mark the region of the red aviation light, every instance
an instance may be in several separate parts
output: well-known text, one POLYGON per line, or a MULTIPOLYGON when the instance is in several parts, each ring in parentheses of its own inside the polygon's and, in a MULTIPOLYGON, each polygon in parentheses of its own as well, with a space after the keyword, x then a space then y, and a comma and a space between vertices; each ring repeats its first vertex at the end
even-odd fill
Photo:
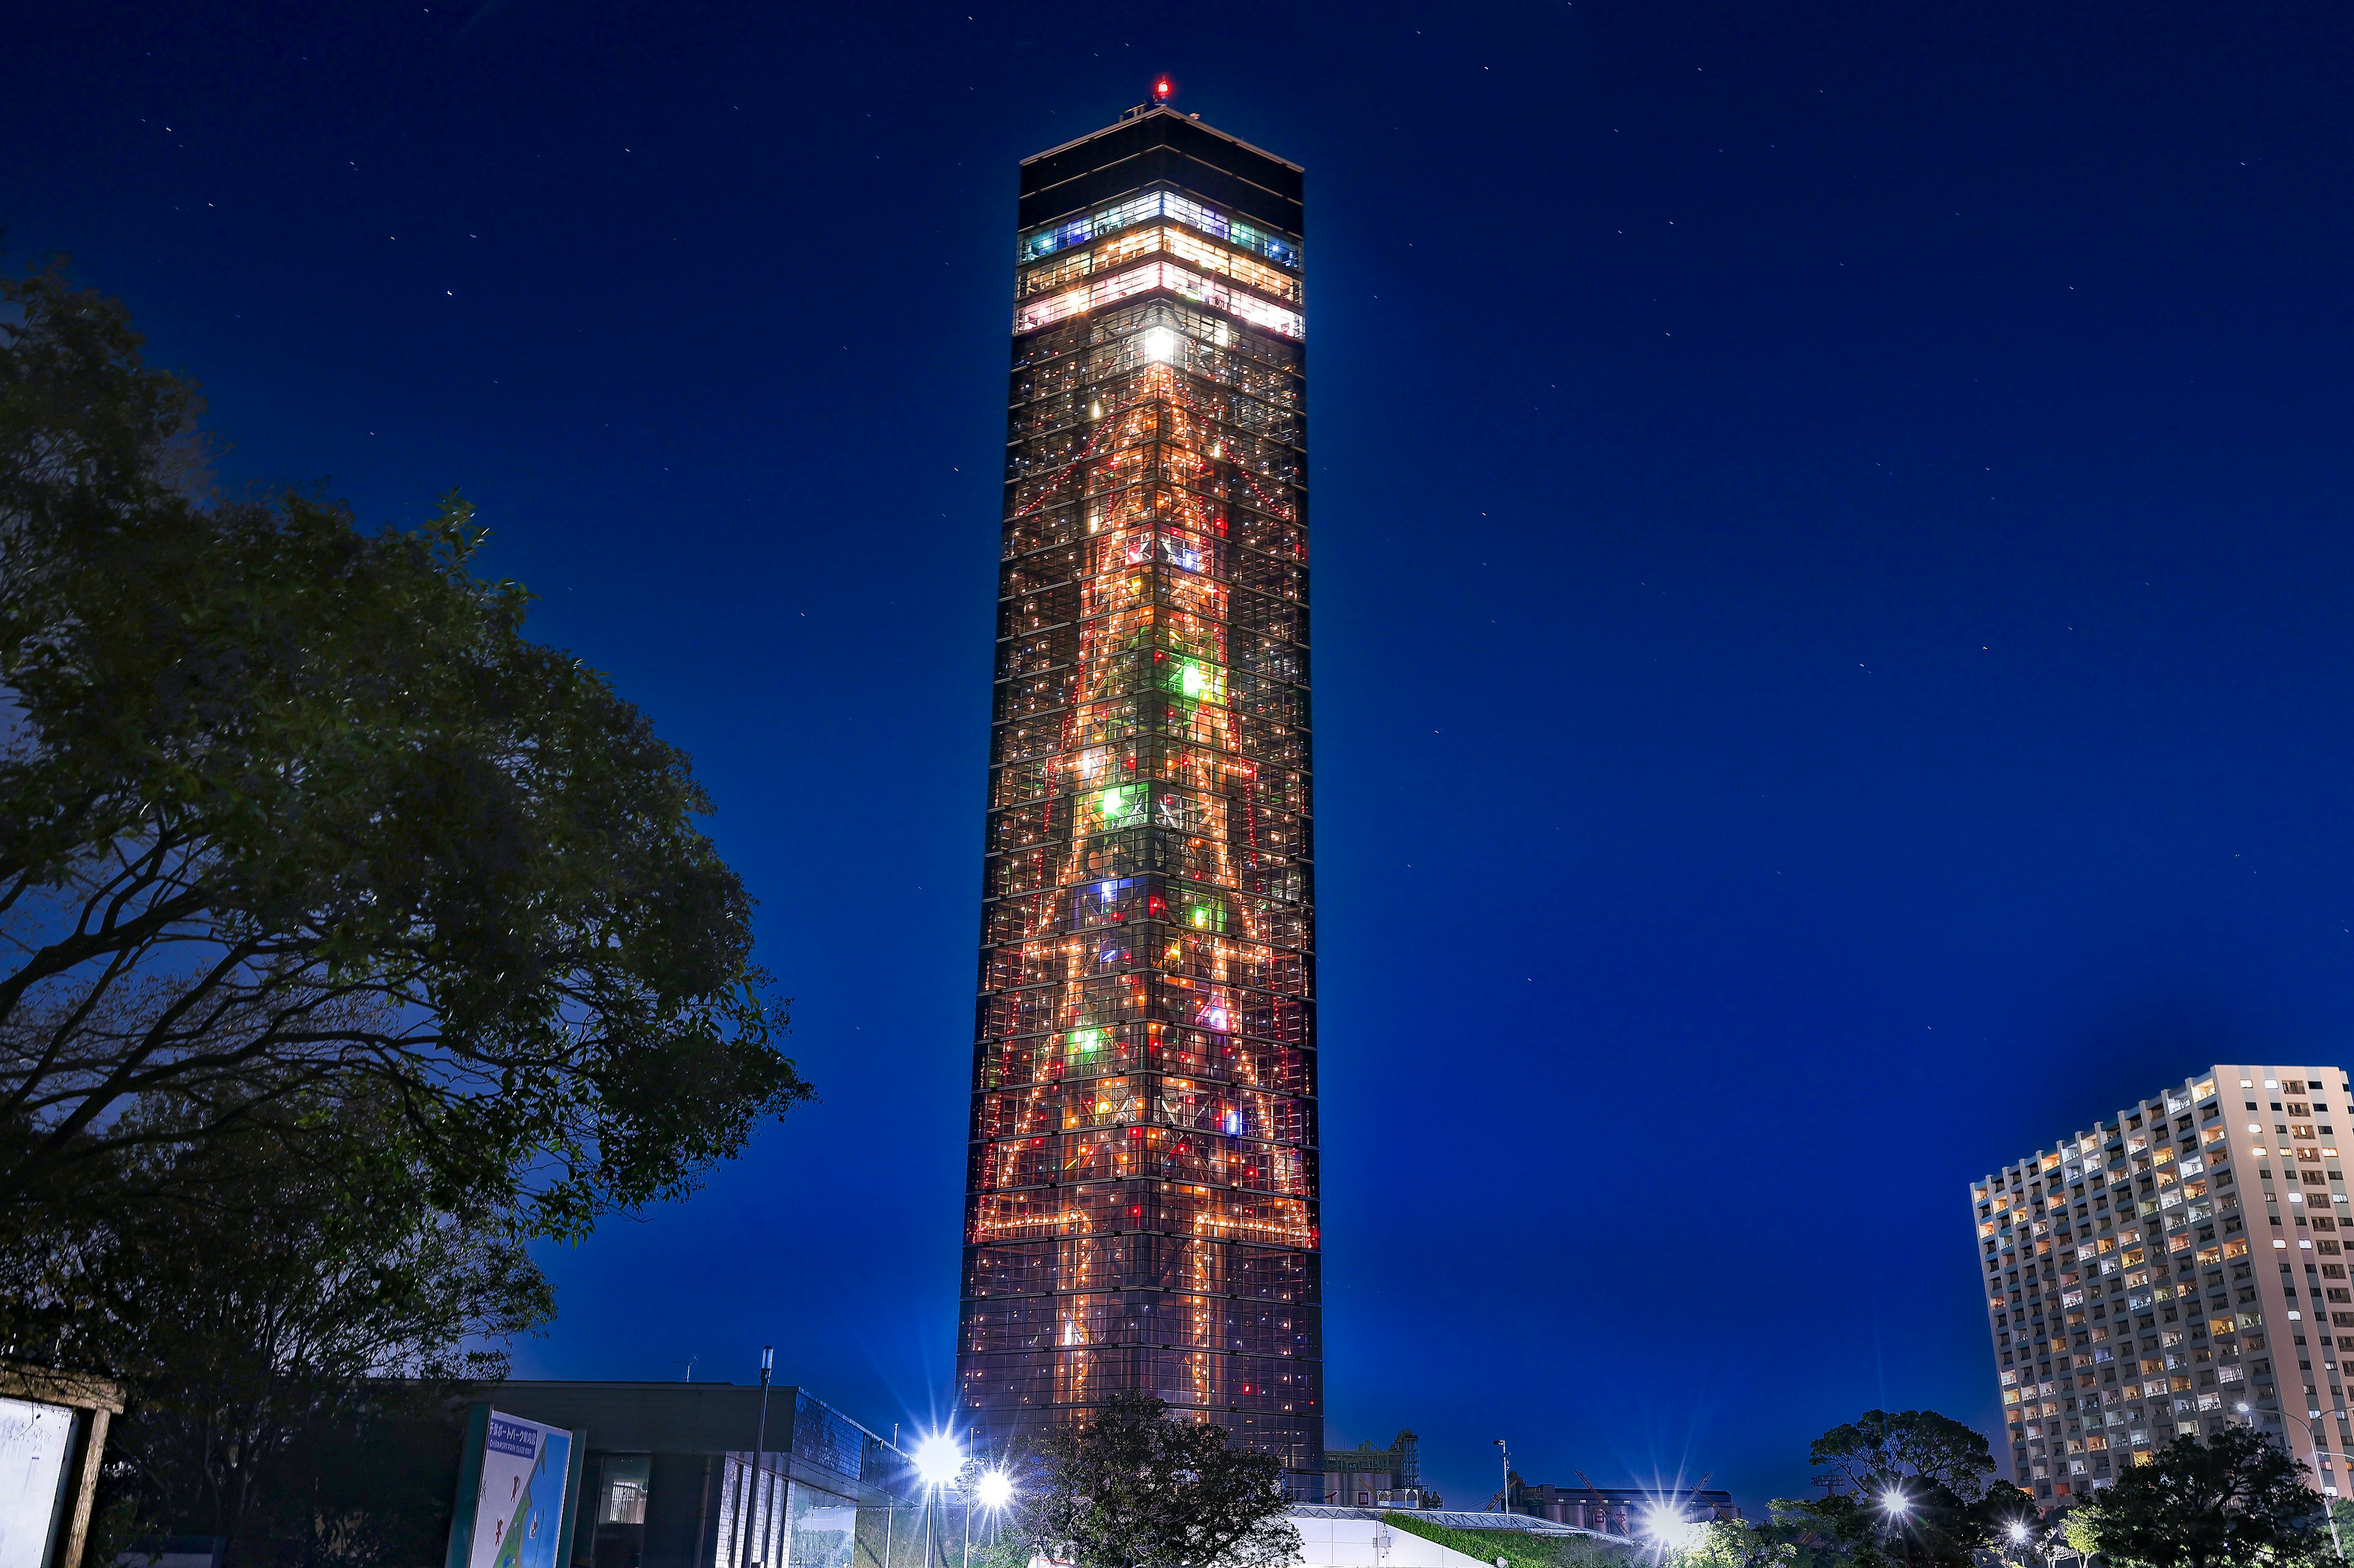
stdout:
POLYGON ((1166 104, 1177 92, 1177 86, 1172 78, 1164 73, 1156 78, 1152 85, 1152 97, 1156 103, 1166 104))

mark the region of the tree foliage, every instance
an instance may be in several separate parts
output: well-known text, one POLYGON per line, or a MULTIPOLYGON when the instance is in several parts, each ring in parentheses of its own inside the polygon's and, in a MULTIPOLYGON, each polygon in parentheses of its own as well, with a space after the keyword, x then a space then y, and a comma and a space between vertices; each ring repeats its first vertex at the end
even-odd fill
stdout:
POLYGON ((2326 1552, 2327 1539, 2321 1501, 2306 1485, 2297 1467, 2271 1441, 2246 1427, 2229 1425, 2202 1441, 2183 1436, 2153 1455, 2150 1464, 2128 1466, 2115 1481, 2071 1515, 2071 1523, 2084 1525, 2100 1552, 2115 1563, 2144 1568, 2242 1568, 2306 1560, 2326 1552))
POLYGON ((1810 1446, 1809 1460, 1829 1489, 1823 1498, 1776 1502, 1776 1513, 1860 1568, 1902 1563, 1908 1568, 1961 1568, 2012 1519, 2034 1512, 2031 1500, 2015 1487, 1991 1480, 1995 1466, 1984 1436, 1935 1411, 1872 1412, 1824 1434, 1810 1446))
MULTIPOLYGON (((504 1341, 552 1316, 552 1291, 502 1215, 478 1208, 443 1212, 429 1202, 430 1173, 405 1157, 398 1120, 381 1104, 323 1101, 313 1091, 287 1103, 334 1128, 345 1158, 323 1165, 271 1139, 214 1138, 185 1148, 151 1144, 138 1165, 175 1164, 172 1202, 143 1202, 133 1169, 112 1223, 75 1238, 102 1250, 95 1258, 70 1254, 83 1351, 94 1339, 136 1395, 110 1442, 108 1490, 143 1533, 226 1535, 238 1563, 373 1563, 373 1550, 431 1527, 443 1500, 379 1487, 390 1433, 449 1419, 435 1400, 451 1383, 504 1375, 504 1341), (377 1456, 366 1467, 341 1462, 353 1450, 377 1456)), ((168 1113, 141 1108, 143 1126, 168 1113)))
POLYGON ((1285 1519, 1279 1462, 1272 1456, 1236 1449, 1224 1427, 1176 1415, 1158 1398, 1129 1393, 1040 1442, 1015 1525, 1019 1538, 1050 1559, 1087 1568, 1266 1568, 1299 1559, 1299 1534, 1285 1519))
POLYGON ((1692 1544, 1676 1555, 1681 1568, 1829 1568, 1841 1557, 1834 1546, 1800 1510, 1800 1506, 1785 1499, 1773 1500, 1768 1518, 1763 1520, 1713 1520, 1700 1531, 1692 1544))
POLYGON ((363 533, 345 505, 301 490, 233 501, 210 493, 191 386, 147 366, 123 308, 48 271, 0 279, 0 1354, 122 1377, 131 1405, 111 1441, 104 1520, 121 1532, 230 1534, 239 1562, 366 1567, 432 1558, 449 1484, 400 1474, 439 1443, 452 1381, 500 1374, 504 1342, 553 1310, 526 1241, 583 1235, 601 1214, 684 1192, 766 1119, 807 1098, 751 955, 750 900, 696 823, 710 806, 684 758, 600 674, 524 635, 526 592, 475 575, 483 535, 454 495, 425 526, 363 533))
MULTIPOLYGON (((364 534, 344 505, 301 493, 223 502, 191 483, 192 388, 144 365, 123 308, 44 271, 0 285, 0 1244, 104 1218, 123 1180, 145 1183, 158 1202, 219 1179, 213 1166, 147 1156, 211 1142, 333 1166, 349 1130, 317 1107, 358 1104, 399 1133, 399 1159, 440 1213, 492 1212, 536 1234, 579 1237, 599 1213, 682 1193, 766 1118, 807 1097, 751 958, 749 898, 695 822, 710 805, 679 754, 598 673, 523 635, 527 593, 473 574, 483 534, 454 496, 425 527, 364 534)), ((37 1347, 61 1303, 17 1300, 0 1340, 37 1347)))

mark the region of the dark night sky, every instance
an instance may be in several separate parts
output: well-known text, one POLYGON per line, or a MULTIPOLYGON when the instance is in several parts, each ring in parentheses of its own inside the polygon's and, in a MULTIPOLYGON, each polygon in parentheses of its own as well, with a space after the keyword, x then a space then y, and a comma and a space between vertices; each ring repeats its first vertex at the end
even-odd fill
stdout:
POLYGON ((1449 1500, 1477 1505, 1501 1434, 1533 1479, 1712 1477, 1749 1503, 1804 1488, 1806 1442, 1871 1404, 1930 1405, 1992 1428, 1993 1397, 1963 1183, 2145 1091, 2218 1059, 2342 1063, 2354 1006, 2354 668, 2348 634, 2353 12, 2333 5, 1571 4, 807 6, 448 0, 431 5, 45 5, 17 14, 0 76, 0 211, 12 257, 61 248, 207 389, 232 479, 328 477, 370 523, 415 521, 455 485, 495 531, 491 564, 544 595, 535 628, 604 669, 697 759, 824 1102, 770 1132, 695 1200, 549 1255, 563 1317, 518 1362, 548 1376, 748 1378, 764 1340, 781 1369, 872 1425, 927 1417, 949 1390, 1016 159, 1110 121, 1164 68, 1205 120, 1309 167, 1329 1403, 1336 1444, 1416 1428, 1449 1500))

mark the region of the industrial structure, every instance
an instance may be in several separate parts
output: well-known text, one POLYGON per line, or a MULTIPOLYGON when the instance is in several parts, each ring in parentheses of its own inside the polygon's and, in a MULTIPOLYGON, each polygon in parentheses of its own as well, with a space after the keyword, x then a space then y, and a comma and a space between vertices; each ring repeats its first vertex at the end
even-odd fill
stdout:
POLYGON ((2354 1233, 2336 1122, 2354 1118, 2346 1071, 2315 1066, 2215 1065, 1970 1185, 2012 1476, 2043 1502, 2078 1501, 2180 1436, 2209 1436, 2235 1422, 2274 1436, 2324 1494, 2345 1493, 2354 1444, 2340 1364, 2354 1352, 2354 1298, 2346 1271, 2354 1233))
POLYGON ((1293 1496, 1320 1499, 1322 1459, 1308 637, 1302 169, 1171 109, 1167 81, 1114 124, 1021 164, 1002 542, 958 1369, 965 1420, 986 1446, 1076 1418, 1126 1391, 1154 1394, 1281 1458, 1293 1496))
POLYGON ((1353 1450, 1327 1448, 1324 1455, 1325 1502, 1331 1505, 1381 1508, 1426 1509, 1441 1506, 1436 1495, 1424 1489, 1419 1471, 1419 1438, 1411 1429, 1401 1429, 1387 1448, 1375 1449, 1368 1440, 1353 1450))

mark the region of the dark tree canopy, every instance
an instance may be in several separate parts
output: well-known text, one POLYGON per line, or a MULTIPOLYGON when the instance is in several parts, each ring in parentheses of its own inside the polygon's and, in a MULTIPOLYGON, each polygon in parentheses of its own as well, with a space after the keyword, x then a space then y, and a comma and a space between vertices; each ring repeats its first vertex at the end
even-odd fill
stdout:
POLYGON ((1968 1426, 1932 1411, 1885 1412, 1873 1410, 1819 1436, 1809 1448, 1809 1462, 1854 1491, 1880 1489, 1891 1484, 1925 1483, 1942 1487, 1967 1499, 1981 1495, 1996 1468, 1987 1440, 1968 1426))
POLYGON ((2256 1568, 2257 1564, 2295 1563, 2330 1554, 2321 1499, 2306 1486, 2300 1469, 2271 1441, 2246 1427, 2229 1425, 2202 1442, 2184 1436, 2154 1454, 2149 1464, 2131 1466, 2073 1516, 2110 1561, 2140 1568, 2256 1568))
POLYGON ((695 822, 710 808, 687 763, 597 672, 523 635, 526 592, 472 574, 482 535, 454 496, 425 527, 364 534, 343 505, 302 493, 223 502, 192 482, 192 388, 144 365, 123 308, 47 272, 0 281, 0 1239, 92 1218, 133 1174, 167 1201, 182 1167, 143 1152, 226 1138, 330 1163, 343 1131, 315 1115, 318 1103, 364 1103, 398 1127, 401 1154, 442 1213, 491 1212, 532 1234, 578 1237, 599 1213, 684 1192, 765 1119, 807 1097, 751 958, 751 901, 695 822))
POLYGON ((2016 1488, 1991 1479, 1995 1467, 1986 1438, 1962 1424, 1932 1411, 1873 1412, 1824 1434, 1810 1447, 1809 1459, 1829 1489, 1824 1498, 1776 1502, 1776 1513, 1864 1568, 1901 1563, 1911 1568, 1962 1568, 2012 1520, 2033 1515, 2032 1501, 2016 1488))
MULTIPOLYGON (((110 1440, 106 1496, 129 1534, 227 1536, 235 1564, 419 1562, 438 1519, 446 1526, 447 1489, 418 1498, 369 1480, 387 1466, 415 1465, 389 1452, 400 1430, 448 1426, 451 1385, 504 1375, 504 1341, 553 1316, 552 1292, 518 1238, 494 1210, 439 1211, 430 1201, 431 1174, 408 1157, 399 1119, 385 1103, 331 1101, 309 1090, 284 1103, 335 1134, 343 1158, 323 1163, 270 1137, 228 1135, 178 1147, 154 1143, 116 1169, 124 1182, 110 1224, 72 1227, 61 1252, 21 1248, 0 1259, 0 1280, 27 1266, 62 1261, 48 1289, 73 1306, 58 1360, 108 1364, 134 1392, 110 1440), (147 1169, 174 1165, 169 1203, 140 1201, 147 1169)), ((133 1113, 147 1130, 168 1130, 169 1103, 133 1113)))
POLYGON ((1043 1439, 1023 1492, 1016 1535, 1048 1558, 1084 1568, 1260 1568, 1298 1560, 1299 1532, 1284 1520, 1279 1463, 1274 1457, 1236 1449, 1225 1428, 1174 1414, 1158 1398, 1126 1394, 1086 1422, 1043 1439))

